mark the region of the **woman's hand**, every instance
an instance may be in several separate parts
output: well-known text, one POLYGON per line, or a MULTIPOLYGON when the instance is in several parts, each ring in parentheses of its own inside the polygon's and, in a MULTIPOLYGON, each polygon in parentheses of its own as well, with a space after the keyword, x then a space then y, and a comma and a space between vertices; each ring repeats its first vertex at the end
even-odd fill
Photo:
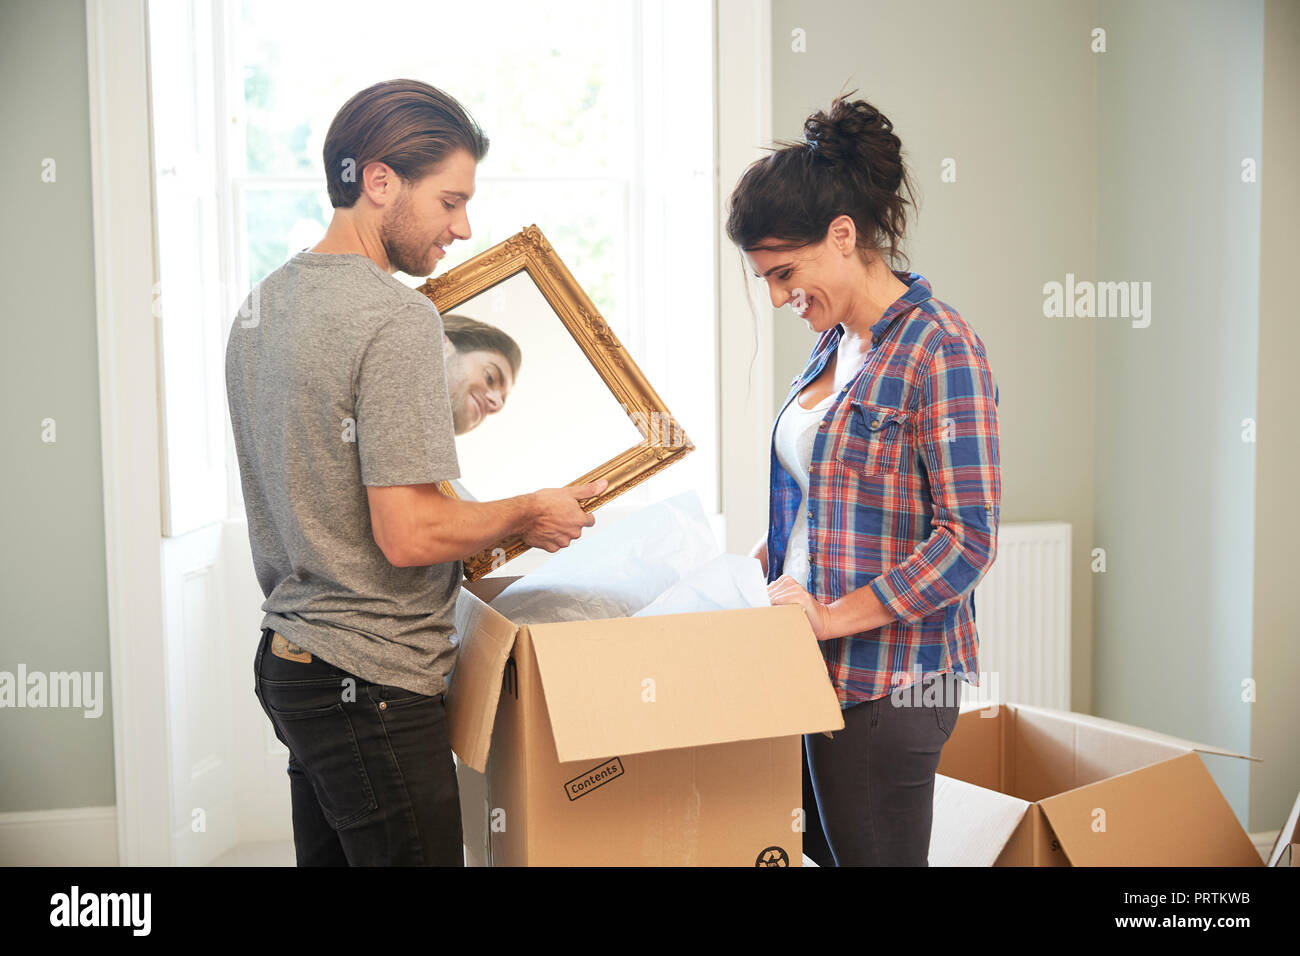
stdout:
POLYGON ((828 606, 817 601, 808 591, 789 575, 783 575, 768 585, 768 594, 772 605, 798 604, 802 607, 811 625, 815 637, 820 641, 829 639, 834 636, 831 631, 831 612, 828 606))

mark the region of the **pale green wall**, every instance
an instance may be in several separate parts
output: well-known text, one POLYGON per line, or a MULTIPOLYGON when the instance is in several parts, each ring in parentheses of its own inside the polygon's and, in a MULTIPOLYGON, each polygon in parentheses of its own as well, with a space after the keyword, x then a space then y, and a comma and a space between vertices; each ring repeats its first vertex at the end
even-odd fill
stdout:
POLYGON ((0 669, 15 673, 20 662, 30 671, 102 671, 105 705, 101 717, 87 720, 78 709, 0 709, 0 812, 111 805, 115 802, 103 518, 92 220, 85 7, 81 0, 6 0, 0 7, 0 200, 6 223, 0 234, 0 312, 3 316, 3 346, 0 350, 0 447, 4 448, 0 574, 0 669), (41 421, 55 418, 55 443, 43 443, 41 421), (42 161, 54 158, 56 182, 42 183, 42 161))
MULTIPOLYGON (((1240 182, 1241 159, 1260 156, 1264 3, 1159 0, 1137 3, 1103 2, 1096 20, 1108 30, 1109 47, 1098 74, 1099 196, 1098 269, 1102 277, 1151 281, 1153 310, 1149 328, 1099 321, 1096 354, 1096 543, 1107 549, 1108 572, 1097 577, 1094 708, 1099 715, 1208 743, 1248 752, 1250 707, 1241 700, 1241 681, 1251 676, 1251 609, 1254 525, 1255 445, 1242 442, 1242 419, 1255 416, 1260 250, 1260 187, 1240 182)), ((1249 769, 1244 761, 1210 757, 1205 761, 1244 824, 1246 820, 1249 769)), ((1277 822, 1255 820, 1256 829, 1275 827, 1277 822)))

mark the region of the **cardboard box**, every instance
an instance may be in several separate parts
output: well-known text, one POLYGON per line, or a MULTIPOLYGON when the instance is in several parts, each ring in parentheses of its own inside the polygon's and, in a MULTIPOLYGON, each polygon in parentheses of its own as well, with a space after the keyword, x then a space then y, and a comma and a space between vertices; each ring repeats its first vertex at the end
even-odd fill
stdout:
POLYGON ((1087 715, 1013 704, 964 710, 940 756, 930 854, 930 865, 998 866, 1261 866, 1260 856, 1202 762, 1201 753, 1251 760, 1257 758, 1087 715))
POLYGON ((458 765, 467 860, 472 865, 801 865, 801 734, 844 728, 842 714, 817 643, 802 609, 793 605, 700 613, 518 626, 487 605, 514 577, 488 577, 463 585, 455 613, 460 649, 447 694, 449 727, 458 765))
POLYGON ((1298 795, 1286 822, 1281 829, 1270 853, 1268 861, 1268 866, 1300 866, 1300 795, 1298 795))

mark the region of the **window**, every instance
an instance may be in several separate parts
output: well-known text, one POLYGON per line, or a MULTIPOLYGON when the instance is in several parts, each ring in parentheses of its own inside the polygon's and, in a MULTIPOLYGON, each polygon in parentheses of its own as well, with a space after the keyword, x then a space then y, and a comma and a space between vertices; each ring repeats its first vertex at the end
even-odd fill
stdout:
MULTIPOLYGON (((247 290, 291 255, 319 240, 331 216, 321 163, 324 136, 337 109, 355 92, 381 79, 410 76, 444 89, 465 105, 492 140, 469 209, 472 236, 439 264, 437 275, 532 223, 539 225, 698 447, 687 459, 614 503, 633 506, 687 488, 697 488, 707 510, 716 512, 718 482, 714 239, 717 227, 714 189, 712 5, 694 0, 633 0, 619 3, 494 1, 490 4, 442 4, 401 0, 385 5, 384 28, 369 45, 357 34, 372 27, 353 3, 191 0, 149 5, 158 210, 167 447, 168 534, 242 512, 237 468, 224 419, 224 337, 247 290)), ((414 287, 425 279, 396 275, 414 287)))

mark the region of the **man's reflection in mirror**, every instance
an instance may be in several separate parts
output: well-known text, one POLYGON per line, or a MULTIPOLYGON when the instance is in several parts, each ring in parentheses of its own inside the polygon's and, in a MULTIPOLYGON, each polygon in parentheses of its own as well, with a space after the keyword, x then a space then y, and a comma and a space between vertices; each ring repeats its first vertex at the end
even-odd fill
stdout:
POLYGON ((497 327, 457 314, 442 315, 444 334, 444 354, 455 435, 459 436, 476 428, 489 416, 501 410, 518 374, 522 352, 514 339, 497 327))

